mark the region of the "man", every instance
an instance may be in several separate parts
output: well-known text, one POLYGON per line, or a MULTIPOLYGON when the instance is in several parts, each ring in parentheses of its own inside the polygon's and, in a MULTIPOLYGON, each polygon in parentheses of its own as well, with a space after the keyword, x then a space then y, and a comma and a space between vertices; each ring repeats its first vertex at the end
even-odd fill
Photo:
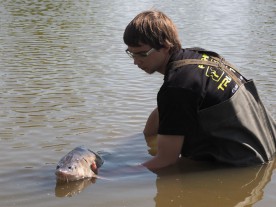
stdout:
POLYGON ((176 163, 181 155, 196 160, 215 161, 240 166, 265 163, 271 160, 275 153, 276 143, 275 132, 276 125, 274 121, 264 108, 252 81, 247 80, 229 63, 216 53, 199 48, 182 49, 176 28, 172 21, 163 13, 153 10, 140 13, 129 23, 124 32, 124 42, 128 47, 126 52, 134 60, 134 64, 149 74, 158 72, 164 75, 164 80, 157 97, 157 107, 148 118, 144 131, 145 137, 157 135, 157 155, 142 165, 152 170, 162 168, 176 163))

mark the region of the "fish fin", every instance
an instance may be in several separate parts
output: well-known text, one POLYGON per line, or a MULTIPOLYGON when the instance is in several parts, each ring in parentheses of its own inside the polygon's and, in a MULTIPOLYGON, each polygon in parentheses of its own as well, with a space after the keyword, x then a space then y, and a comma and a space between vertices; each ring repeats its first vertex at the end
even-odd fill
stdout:
POLYGON ((98 156, 96 156, 96 161, 95 159, 97 167, 100 168, 103 164, 104 162, 102 158, 98 156))
POLYGON ((88 151, 93 152, 91 153, 95 154, 96 158, 95 162, 96 161, 97 168, 99 168, 103 165, 104 161, 102 157, 97 153, 91 150, 88 151))

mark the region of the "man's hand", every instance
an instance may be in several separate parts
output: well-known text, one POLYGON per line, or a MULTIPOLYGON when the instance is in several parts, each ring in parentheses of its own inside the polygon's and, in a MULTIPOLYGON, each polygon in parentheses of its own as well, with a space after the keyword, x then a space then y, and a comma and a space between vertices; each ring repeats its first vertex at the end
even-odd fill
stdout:
POLYGON ((151 170, 159 169, 176 163, 179 158, 184 140, 184 136, 172 135, 158 135, 157 138, 157 143, 158 147, 156 156, 150 160, 142 164, 144 166, 151 170))

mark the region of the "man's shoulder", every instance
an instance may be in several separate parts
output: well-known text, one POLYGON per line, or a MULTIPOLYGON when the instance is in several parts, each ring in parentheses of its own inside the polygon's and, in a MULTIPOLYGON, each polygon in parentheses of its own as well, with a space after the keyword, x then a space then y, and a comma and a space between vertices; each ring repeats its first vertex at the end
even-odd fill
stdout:
POLYGON ((199 50, 192 50, 195 48, 186 48, 181 50, 177 52, 176 52, 173 54, 172 54, 171 58, 169 62, 170 62, 186 59, 200 59, 202 56, 202 52, 200 52, 205 50, 202 48, 196 48, 199 50))

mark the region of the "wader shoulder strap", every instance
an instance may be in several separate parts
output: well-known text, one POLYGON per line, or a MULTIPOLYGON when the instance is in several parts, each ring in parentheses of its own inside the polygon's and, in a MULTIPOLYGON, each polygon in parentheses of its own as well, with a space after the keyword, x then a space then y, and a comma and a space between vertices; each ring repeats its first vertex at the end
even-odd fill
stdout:
POLYGON ((227 73, 227 75, 231 77, 239 86, 242 85, 241 80, 240 82, 239 78, 234 74, 237 73, 239 74, 238 70, 231 64, 228 62, 224 60, 224 58, 219 55, 218 54, 211 51, 199 50, 194 50, 197 51, 203 51, 208 53, 217 54, 217 57, 211 57, 216 61, 209 61, 197 59, 185 59, 171 62, 169 65, 169 69, 171 70, 172 69, 173 70, 183 66, 190 65, 206 65, 212 67, 218 68, 222 70, 227 73))
POLYGON ((184 50, 188 50, 202 53, 206 53, 212 57, 212 59, 213 59, 218 62, 221 62, 219 61, 223 60, 224 64, 238 72, 239 70, 233 65, 225 60, 222 56, 217 53, 212 51, 206 50, 202 48, 196 47, 192 47, 194 48, 187 48, 184 50))

